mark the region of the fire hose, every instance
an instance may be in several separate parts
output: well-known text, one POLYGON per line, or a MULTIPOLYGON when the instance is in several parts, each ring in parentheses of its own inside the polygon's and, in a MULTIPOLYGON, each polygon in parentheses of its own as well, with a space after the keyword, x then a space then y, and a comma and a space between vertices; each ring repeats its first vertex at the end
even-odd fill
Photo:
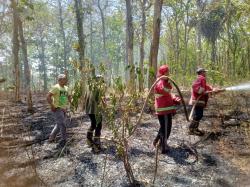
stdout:
MULTIPOLYGON (((171 82, 175 87, 181 99, 181 102, 184 108, 184 111, 186 119, 188 122, 190 121, 194 111, 194 109, 202 95, 198 97, 196 101, 193 105, 189 116, 188 113, 186 105, 184 99, 180 90, 178 86, 175 81, 171 78, 167 76, 163 75, 164 76, 159 77, 153 84, 150 89, 145 100, 142 108, 141 111, 140 115, 133 129, 128 137, 129 138, 134 133, 137 128, 137 127, 141 120, 144 109, 148 100, 149 96, 153 89, 156 84, 162 79, 167 79, 171 81, 171 82)), ((206 92, 207 94, 212 93, 218 93, 224 91, 226 91, 226 89, 220 89, 218 90, 217 90, 206 92)))
POLYGON ((187 121, 189 121, 187 108, 186 107, 185 102, 183 98, 182 94, 178 86, 175 82, 174 80, 167 76, 163 75, 164 76, 159 77, 153 84, 150 89, 145 100, 142 108, 141 111, 139 118, 136 123, 133 129, 128 137, 129 138, 134 133, 137 128, 139 123, 140 123, 144 109, 148 100, 149 96, 153 89, 156 84, 162 79, 167 79, 171 81, 177 90, 177 91, 180 96, 182 105, 183 105, 185 114, 187 121))
MULTIPOLYGON (((189 120, 187 121, 190 121, 192 117, 194 110, 197 104, 201 97, 202 96, 204 95, 200 95, 192 106, 192 108, 188 118, 189 120)), ((227 90, 225 89, 219 89, 217 90, 208 91, 204 94, 214 94, 212 93, 216 94, 227 90)))

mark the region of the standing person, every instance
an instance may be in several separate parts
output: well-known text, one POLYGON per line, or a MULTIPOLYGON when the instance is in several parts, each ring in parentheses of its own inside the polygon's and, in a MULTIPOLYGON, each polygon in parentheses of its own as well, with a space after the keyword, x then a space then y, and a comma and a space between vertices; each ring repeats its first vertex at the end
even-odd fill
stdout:
POLYGON ((69 94, 68 87, 66 86, 67 82, 67 78, 65 74, 60 74, 58 77, 58 83, 52 87, 47 96, 47 100, 51 107, 52 112, 53 111, 56 122, 56 124, 49 136, 49 142, 53 142, 55 138, 59 131, 60 131, 61 135, 61 139, 59 143, 58 147, 64 147, 66 143, 66 109, 68 104, 71 99, 71 97, 69 94))
POLYGON ((88 88, 88 89, 85 96, 86 100, 85 107, 86 114, 90 117, 91 124, 87 132, 87 143, 91 148, 92 146, 92 150, 95 154, 101 151, 101 143, 100 139, 102 127, 102 119, 101 108, 101 104, 105 104, 104 99, 105 91, 104 80, 102 76, 98 75, 93 77, 89 83, 88 88), (93 136, 94 133, 94 138, 93 136))
MULTIPOLYGON (((155 95, 155 105, 156 115, 158 116, 159 124, 160 122, 160 127, 157 135, 153 142, 153 144, 155 147, 160 140, 160 143, 161 151, 164 155, 168 150, 168 148, 167 141, 170 135, 171 130, 172 126, 172 115, 176 113, 176 109, 175 105, 180 103, 180 98, 175 96, 171 94, 172 89, 172 85, 171 85, 169 80, 167 79, 162 79, 155 85, 154 89, 155 95)), ((158 73, 158 77, 163 76, 163 75, 168 76, 169 74, 169 68, 167 65, 163 65, 159 68, 158 73)))
POLYGON ((194 110, 193 117, 192 115, 192 120, 189 126, 189 134, 194 135, 203 136, 204 134, 204 132, 198 129, 200 120, 202 119, 203 115, 204 108, 206 107, 208 100, 209 96, 208 92, 210 91, 217 92, 220 90, 214 89, 209 85, 206 82, 206 72, 208 71, 203 68, 198 68, 196 71, 197 75, 198 75, 196 80, 193 82, 192 87, 191 96, 189 104, 192 105, 193 105, 196 103, 194 110))

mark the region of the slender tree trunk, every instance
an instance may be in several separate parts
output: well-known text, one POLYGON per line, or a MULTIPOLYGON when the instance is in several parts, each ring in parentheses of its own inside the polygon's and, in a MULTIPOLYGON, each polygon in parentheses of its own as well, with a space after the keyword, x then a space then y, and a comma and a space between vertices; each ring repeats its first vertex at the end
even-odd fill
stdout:
POLYGON ((59 14, 59 22, 61 35, 63 42, 63 55, 64 65, 64 69, 67 69, 67 57, 66 42, 66 38, 64 28, 63 17, 62 13, 62 9, 61 0, 58 0, 59 14))
POLYGON ((144 83, 144 61, 145 51, 144 47, 146 31, 146 26, 145 28, 146 22, 146 11, 145 13, 146 6, 145 8, 146 4, 146 0, 142 0, 141 5, 142 16, 141 25, 141 33, 140 50, 140 65, 139 63, 140 68, 139 83, 139 91, 141 92, 143 91, 144 83))
POLYGON ((92 21, 93 23, 92 17, 92 13, 90 13, 90 49, 91 63, 94 64, 94 60, 93 49, 93 25, 92 21))
POLYGON ((176 12, 175 21, 175 25, 176 35, 176 39, 175 43, 176 41, 175 56, 175 64, 179 64, 180 49, 179 38, 179 19, 177 14, 176 12))
MULTIPOLYGON (((189 18, 189 6, 190 0, 188 0, 187 4, 185 5, 186 13, 186 22, 183 24, 185 24, 184 35, 184 40, 185 38, 184 45, 184 49, 185 51, 184 54, 185 52, 184 57, 184 65, 183 69, 185 70, 187 69, 188 53, 188 46, 189 34, 188 30, 189 18)), ((186 75, 186 70, 185 73, 186 75)))
POLYGON ((46 91, 48 90, 48 86, 47 82, 48 78, 47 73, 47 69, 45 57, 45 44, 43 38, 42 36, 40 40, 41 50, 41 54, 40 52, 39 56, 42 66, 41 65, 42 69, 43 75, 42 73, 43 79, 43 83, 44 81, 43 87, 43 91, 47 92, 46 91))
MULTIPOLYGON (((202 63, 202 43, 201 38, 202 40, 201 31, 201 24, 200 19, 197 24, 196 33, 197 31, 197 49, 198 47, 197 60, 196 65, 201 65, 202 63)), ((203 10, 203 4, 201 0, 196 0, 197 11, 198 13, 198 17, 201 18, 202 8, 203 10)))
POLYGON ((31 75, 28 60, 27 49, 27 45, 24 37, 23 30, 23 26, 22 21, 19 16, 19 33, 21 44, 22 51, 23 55, 24 67, 25 85, 25 88, 27 100, 27 107, 28 105, 27 111, 29 112, 33 112, 33 108, 32 97, 30 84, 31 75))
POLYGON ((159 45, 160 33, 161 14, 163 0, 155 0, 154 3, 154 10, 153 27, 152 40, 150 50, 149 65, 149 69, 150 73, 149 74, 149 78, 148 87, 150 88, 156 78, 157 68, 157 61, 159 45))
POLYGON ((169 50, 168 49, 169 53, 168 51, 169 55, 168 53, 169 59, 169 64, 171 68, 172 66, 174 61, 175 55, 175 50, 176 46, 174 45, 176 45, 174 41, 174 39, 173 28, 172 28, 170 19, 167 19, 167 22, 170 36, 169 41, 165 41, 168 43, 168 42, 172 44, 173 45, 170 45, 168 46, 169 50))
POLYGON ((84 68, 85 66, 84 62, 85 54, 85 39, 83 29, 83 14, 82 1, 80 0, 74 0, 75 4, 76 19, 77 25, 77 30, 78 38, 79 48, 78 53, 79 51, 79 58, 81 66, 81 68, 84 68))
POLYGON ((228 13, 227 18, 226 24, 227 38, 227 48, 228 46, 226 55, 227 63, 227 74, 230 75, 232 74, 232 61, 230 51, 232 50, 231 37, 230 31, 231 23, 231 16, 230 12, 231 6, 231 0, 227 0, 227 2, 226 6, 227 10, 226 12, 228 13))
POLYGON ((12 51, 14 65, 15 81, 15 100, 16 102, 20 102, 21 101, 20 92, 20 75, 19 58, 19 50, 20 44, 19 46, 18 31, 18 19, 17 4, 15 0, 11 0, 11 6, 13 10, 13 27, 12 44, 13 42, 12 51))
POLYGON ((216 39, 214 42, 213 40, 211 44, 212 44, 211 58, 212 64, 212 68, 213 70, 216 64, 216 60, 217 62, 216 57, 216 39))
POLYGON ((100 0, 98 0, 98 8, 100 12, 102 24, 102 31, 103 45, 104 54, 106 57, 107 53, 105 52, 107 52, 106 45, 106 34, 105 21, 103 9, 102 9, 100 4, 100 0))
POLYGON ((112 78, 112 63, 109 58, 108 51, 107 53, 106 38, 106 31, 105 22, 104 9, 101 8, 100 0, 98 0, 98 8, 100 12, 102 25, 102 35, 103 43, 104 57, 106 65, 109 71, 107 76, 106 74, 105 77, 108 77, 108 80, 106 81, 110 81, 112 78))
POLYGON ((126 60, 128 65, 130 66, 129 71, 129 85, 128 83, 129 92, 131 92, 135 91, 135 69, 133 61, 133 41, 134 33, 132 19, 132 9, 131 0, 126 0, 126 54, 126 60))

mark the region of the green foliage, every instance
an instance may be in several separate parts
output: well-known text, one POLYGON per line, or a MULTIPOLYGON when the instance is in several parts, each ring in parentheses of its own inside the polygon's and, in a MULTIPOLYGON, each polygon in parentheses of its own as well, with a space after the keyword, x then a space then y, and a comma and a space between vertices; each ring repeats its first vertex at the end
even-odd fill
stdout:
POLYGON ((209 40, 207 41, 213 42, 217 39, 220 33, 223 29, 223 25, 225 16, 226 15, 225 10, 223 7, 224 6, 220 6, 216 7, 204 15, 201 19, 201 28, 202 34, 209 40))
POLYGON ((121 94, 124 94, 126 86, 125 85, 124 83, 123 85, 122 78, 120 76, 114 79, 114 86, 113 86, 115 91, 116 91, 121 94))
POLYGON ((80 80, 76 81, 72 92, 71 110, 73 111, 76 111, 78 107, 79 103, 79 99, 82 97, 83 93, 82 94, 83 87, 82 83, 80 80))
POLYGON ((209 63, 208 62, 205 66, 205 68, 209 70, 207 73, 207 77, 210 83, 215 84, 224 85, 225 81, 225 77, 223 73, 219 70, 219 67, 214 65, 215 64, 209 63))
POLYGON ((149 70, 149 77, 154 77, 156 73, 153 67, 150 67, 149 70))

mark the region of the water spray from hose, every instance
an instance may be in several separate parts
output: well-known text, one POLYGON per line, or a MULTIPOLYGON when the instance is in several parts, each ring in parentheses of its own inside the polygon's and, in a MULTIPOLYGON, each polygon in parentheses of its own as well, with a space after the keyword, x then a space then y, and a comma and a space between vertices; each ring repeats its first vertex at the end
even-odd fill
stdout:
MULTIPOLYGON (((215 90, 207 92, 208 93, 216 93, 214 94, 226 91, 250 91, 250 83, 243 83, 245 84, 236 85, 238 86, 233 86, 225 88, 219 89, 220 90, 215 90)), ((199 96, 196 101, 193 105, 191 111, 189 115, 189 120, 192 120, 192 116, 194 111, 194 109, 201 96, 199 96)))
POLYGON ((250 90, 250 83, 245 83, 237 86, 233 86, 225 88, 226 91, 242 91, 247 90, 245 91, 250 90))
MULTIPOLYGON (((164 76, 159 77, 153 84, 150 89, 147 95, 146 100, 145 100, 139 116, 139 118, 136 123, 134 127, 134 128, 131 133, 128 137, 128 138, 131 137, 134 132, 137 128, 137 127, 141 120, 143 112, 147 102, 149 96, 157 82, 158 82, 162 79, 167 79, 171 81, 176 88, 178 92, 180 97, 181 97, 181 102, 184 108, 184 112, 187 121, 191 121, 192 119, 192 115, 195 107, 197 103, 201 96, 198 97, 196 101, 193 105, 191 111, 189 115, 188 114, 185 102, 184 101, 182 94, 178 86, 175 82, 174 80, 167 76, 163 75, 164 76)), ((210 91, 206 93, 218 93, 226 91, 244 91, 244 90, 248 91, 249 90, 250 92, 250 83, 245 83, 237 86, 233 86, 225 88, 220 89, 215 91, 210 91)))

